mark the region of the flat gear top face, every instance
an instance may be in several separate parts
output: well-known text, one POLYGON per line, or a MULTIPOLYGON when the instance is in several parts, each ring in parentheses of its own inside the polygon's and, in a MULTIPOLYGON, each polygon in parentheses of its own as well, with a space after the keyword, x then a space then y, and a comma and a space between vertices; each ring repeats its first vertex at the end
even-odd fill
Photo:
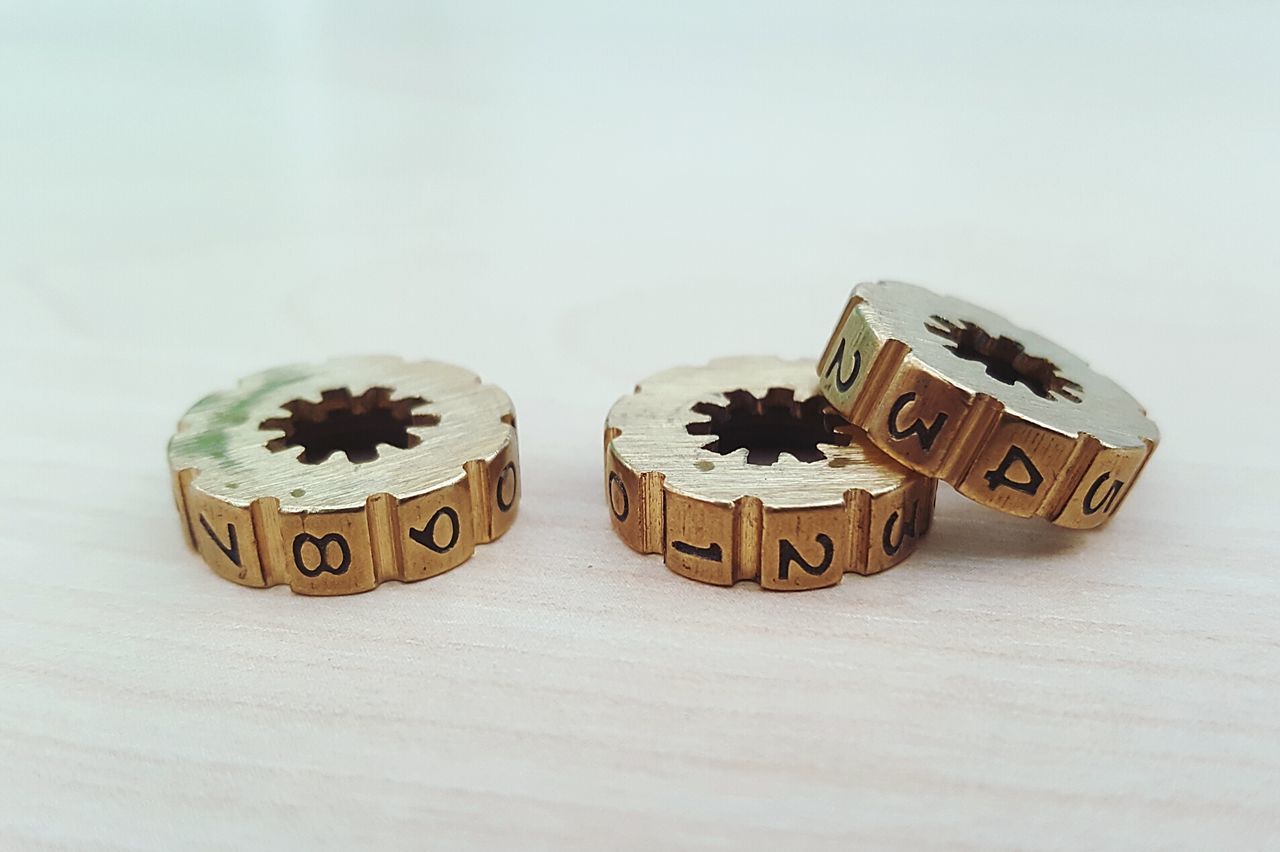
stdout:
POLYGON ((460 479, 465 462, 492 457, 514 436, 512 404, 504 392, 481 382, 475 374, 453 365, 407 363, 399 359, 362 357, 273 369, 244 379, 236 389, 214 393, 198 402, 183 417, 168 449, 173 470, 196 469, 193 486, 212 497, 243 508, 263 496, 277 499, 283 512, 361 509, 371 494, 386 493, 403 500, 460 479))
POLYGON ((672 369, 646 380, 612 408, 605 426, 605 490, 615 531, 632 548, 643 553, 662 553, 667 567, 682 576, 720 586, 753 579, 769 590, 803 590, 835 585, 846 572, 874 574, 905 560, 929 528, 937 483, 897 464, 867 441, 860 431, 834 414, 818 392, 813 362, 758 358, 730 358, 701 367, 672 369))
POLYGON ((1159 431, 1140 404, 1114 381, 1094 371, 1084 360, 1064 348, 981 307, 902 282, 877 282, 858 285, 854 296, 863 299, 857 309, 868 327, 883 340, 910 341, 911 354, 928 369, 973 393, 992 396, 1027 419, 1066 434, 1088 434, 1110 447, 1139 447, 1146 441, 1158 441, 1159 431))
POLYGON ((899 281, 858 284, 818 365, 821 391, 838 412, 866 431, 869 439, 899 462, 920 473, 946 481, 977 502, 1019 517, 1042 517, 1067 528, 1086 529, 1106 524, 1127 496, 1159 441, 1159 430, 1132 396, 1067 350, 980 307, 899 281))
POLYGON ((756 401, 765 401, 774 389, 785 389, 796 402, 815 400, 814 410, 823 408, 812 361, 783 361, 772 358, 734 358, 717 360, 705 367, 674 368, 642 381, 634 395, 621 399, 609 414, 607 427, 621 431, 613 441, 614 450, 636 470, 662 471, 670 488, 708 500, 731 502, 745 496, 757 497, 767 506, 779 508, 840 505, 851 487, 880 495, 901 486, 908 473, 846 423, 836 426, 827 433, 815 425, 813 444, 806 443, 802 454, 814 450, 822 458, 803 462, 787 449, 767 450, 767 463, 761 463, 747 447, 734 447, 715 431, 718 420, 731 420, 735 408, 752 403, 737 394, 743 391, 756 401), (710 443, 722 444, 714 452, 703 449, 710 443), (823 438, 832 438, 849 443, 824 443, 823 438))

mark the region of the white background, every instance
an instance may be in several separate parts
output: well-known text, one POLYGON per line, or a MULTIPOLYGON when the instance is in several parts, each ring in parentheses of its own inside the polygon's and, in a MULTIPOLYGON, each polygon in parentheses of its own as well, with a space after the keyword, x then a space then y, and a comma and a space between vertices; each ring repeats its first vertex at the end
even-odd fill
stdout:
POLYGON ((0 846, 7 848, 380 847, 1255 848, 1280 844, 1280 597, 1273 368, 1280 261, 1280 14, 1275 3, 1125 3, 161 4, 0 2, 0 340, 8 402, 0 407, 0 846), (735 353, 817 357, 853 282, 902 277, 985 304, 1076 349, 1147 403, 1166 439, 1123 512, 1105 531, 1080 535, 1002 517, 945 493, 928 545, 900 569, 817 593, 786 595, 695 585, 625 548, 610 530, 600 477, 600 429, 609 404, 649 372, 735 353), (448 576, 346 599, 314 599, 226 584, 184 549, 168 487, 163 447, 179 414, 199 396, 267 366, 367 351, 458 361, 507 389, 520 411, 525 503, 512 533, 448 576))

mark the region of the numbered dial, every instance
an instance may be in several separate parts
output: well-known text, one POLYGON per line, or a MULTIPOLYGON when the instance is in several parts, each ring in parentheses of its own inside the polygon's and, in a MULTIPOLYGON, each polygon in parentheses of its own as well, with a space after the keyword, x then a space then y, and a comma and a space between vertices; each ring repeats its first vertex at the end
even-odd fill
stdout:
POLYGON ((605 428, 605 489, 614 529, 631 548, 643 553, 663 553, 669 569, 689 578, 720 585, 754 579, 767 589, 794 590, 834 586, 846 572, 873 574, 905 560, 929 528, 935 497, 935 481, 902 468, 868 442, 860 431, 834 414, 819 395, 812 362, 755 357, 718 360, 704 367, 672 369, 648 379, 611 409, 605 428))
POLYGON ((901 282, 881 282, 857 286, 818 366, 822 393, 841 414, 864 429, 875 444, 911 469, 946 481, 973 500, 1016 516, 1046 518, 1061 526, 1080 529, 1098 527, 1114 516, 1158 443, 1158 430, 1141 405, 1112 381, 1092 371, 1083 360, 1047 340, 974 305, 901 282))
POLYGON ((234 390, 208 395, 186 413, 168 447, 175 494, 188 542, 219 575, 243 585, 262 587, 284 584, 302 594, 333 595, 363 592, 387 580, 416 581, 447 571, 469 558, 477 544, 498 539, 513 523, 521 493, 513 406, 505 394, 462 368, 432 362, 408 363, 396 358, 366 357, 274 369, 242 380, 234 390))

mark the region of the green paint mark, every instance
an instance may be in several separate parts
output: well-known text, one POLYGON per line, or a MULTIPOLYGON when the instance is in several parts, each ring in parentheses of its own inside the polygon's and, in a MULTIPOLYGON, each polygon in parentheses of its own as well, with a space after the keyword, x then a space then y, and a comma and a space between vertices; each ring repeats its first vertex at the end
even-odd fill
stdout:
POLYGON ((234 470, 238 465, 228 457, 228 430, 248 421, 251 412, 261 401, 281 388, 311 374, 310 369, 294 367, 272 369, 262 374, 262 384, 255 390, 230 404, 225 404, 226 394, 216 393, 205 397, 191 409, 191 413, 200 413, 204 409, 211 409, 207 423, 201 431, 176 434, 171 443, 171 452, 184 456, 194 455, 219 460, 234 470))
POLYGON ((293 498, 299 498, 305 495, 305 489, 297 488, 298 489, 293 489, 290 493, 293 498))
POLYGON ((713 470, 715 466, 713 462, 701 460, 695 463, 695 467, 699 470, 705 472, 713 470))

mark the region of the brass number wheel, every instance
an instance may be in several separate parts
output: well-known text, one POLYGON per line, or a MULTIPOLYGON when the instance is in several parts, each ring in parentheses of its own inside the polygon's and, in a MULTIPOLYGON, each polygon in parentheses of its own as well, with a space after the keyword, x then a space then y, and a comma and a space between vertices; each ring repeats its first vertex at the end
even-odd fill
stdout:
POLYGON ((818 366, 821 391, 837 410, 864 430, 876 445, 911 469, 946 481, 977 502, 1017 516, 1046 518, 1061 526, 1080 529, 1098 527, 1115 515, 1159 441, 1158 430, 1139 403, 1112 381, 1094 372, 1084 361, 1059 346, 977 306, 900 282, 881 282, 857 286, 818 366))
POLYGON ((236 389, 207 396, 186 413, 168 447, 175 494, 188 542, 220 576, 244 585, 262 587, 284 584, 302 594, 335 595, 366 591, 386 580, 415 581, 447 571, 469 558, 476 545, 499 538, 514 521, 520 493, 514 412, 506 394, 459 367, 430 362, 408 363, 396 358, 364 357, 332 361, 322 365, 277 368, 242 380, 236 389))
POLYGON ((634 395, 621 399, 609 413, 605 431, 605 489, 614 529, 631 548, 644 553, 663 553, 668 567, 678 574, 708 583, 730 585, 739 580, 756 580, 766 589, 797 590, 835 585, 845 572, 873 574, 905 560, 928 529, 934 505, 935 483, 896 464, 829 409, 817 390, 813 362, 758 358, 719 359, 704 367, 672 369, 641 382, 634 395))

